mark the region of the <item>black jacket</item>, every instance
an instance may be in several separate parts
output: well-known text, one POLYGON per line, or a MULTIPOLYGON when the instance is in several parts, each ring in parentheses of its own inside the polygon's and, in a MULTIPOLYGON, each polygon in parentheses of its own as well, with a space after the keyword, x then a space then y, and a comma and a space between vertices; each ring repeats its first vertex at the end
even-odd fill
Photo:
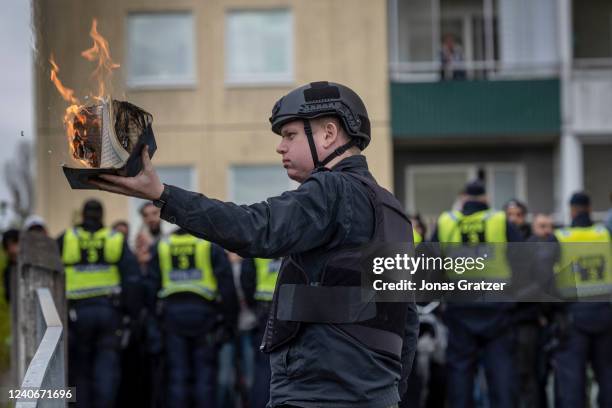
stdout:
MULTIPOLYGON (((170 186, 169 198, 161 214, 163 219, 179 225, 193 234, 214 242, 245 257, 272 258, 293 255, 313 281, 318 281, 325 264, 335 250, 343 246, 362 244, 370 241, 374 230, 374 218, 373 209, 364 186, 354 178, 341 176, 340 172, 352 172, 372 179, 364 156, 358 155, 343 159, 330 171, 315 172, 295 190, 253 205, 239 205, 223 202, 170 186)), ((272 371, 270 406, 286 403, 298 406, 338 407, 385 407, 396 403, 399 399, 397 387, 402 367, 396 359, 369 350, 332 324, 306 324, 296 341, 270 354, 272 371)), ((414 310, 409 317, 404 344, 406 355, 411 356, 414 352, 418 324, 414 310)))

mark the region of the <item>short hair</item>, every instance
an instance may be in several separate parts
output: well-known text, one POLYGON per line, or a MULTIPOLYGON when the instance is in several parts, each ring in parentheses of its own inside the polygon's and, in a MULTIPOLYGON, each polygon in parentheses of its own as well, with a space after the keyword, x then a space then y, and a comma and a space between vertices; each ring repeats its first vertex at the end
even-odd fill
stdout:
POLYGON ((119 220, 114 223, 113 222, 112 228, 114 229, 119 226, 124 226, 129 228, 129 223, 127 221, 123 220, 119 220))
POLYGON ((156 206, 150 201, 143 203, 140 207, 139 212, 141 216, 144 216, 144 211, 147 207, 152 206, 156 206))
POLYGON ((331 115, 323 116, 315 118, 310 120, 315 126, 323 127, 325 122, 329 122, 330 121, 334 123, 339 130, 339 134, 340 133, 344 134, 347 140, 351 140, 352 136, 346 130, 342 121, 339 117, 331 115))
POLYGON ((503 207, 504 211, 505 211, 510 207, 516 207, 520 209, 523 214, 527 214, 528 210, 526 204, 522 202, 517 199, 510 199, 503 207))
POLYGON ((19 230, 15 229, 10 229, 6 231, 5 231, 3 235, 2 236, 2 247, 3 247, 5 251, 11 243, 18 243, 19 241, 19 237, 20 233, 19 230))

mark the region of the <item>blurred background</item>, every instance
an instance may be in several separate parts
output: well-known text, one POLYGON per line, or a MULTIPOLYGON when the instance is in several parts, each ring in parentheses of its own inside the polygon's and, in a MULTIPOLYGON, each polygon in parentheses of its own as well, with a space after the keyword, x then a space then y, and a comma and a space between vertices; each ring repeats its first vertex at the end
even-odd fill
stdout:
MULTIPOLYGON (((113 60, 121 65, 110 80, 113 98, 128 100, 153 114, 159 150, 155 160, 164 181, 224 199, 248 204, 293 187, 285 176, 274 149, 277 142, 266 123, 274 100, 291 88, 310 81, 327 79, 347 84, 363 96, 372 117, 374 141, 367 154, 376 178, 394 191, 410 213, 420 212, 428 225, 453 201, 467 180, 479 178, 485 181, 493 207, 499 208, 512 197, 528 203, 530 212, 554 213, 556 222, 568 222, 564 204, 573 191, 585 189, 592 195, 595 219, 602 219, 609 207, 612 119, 608 111, 612 101, 612 4, 603 0, 575 2, 564 0, 519 1, 515 0, 264 1, 152 1, 82 2, 75 0, 33 1, 33 18, 24 2, 14 2, 2 16, 7 63, 3 64, 3 136, 8 142, 0 157, 5 162, 16 154, 17 145, 26 140, 33 144, 32 205, 16 211, 13 189, 4 187, 5 221, 35 210, 48 221, 51 232, 58 233, 73 221, 84 198, 97 195, 106 204, 109 221, 120 218, 138 223, 137 200, 69 189, 59 165, 71 162, 62 120, 66 104, 49 79, 51 54, 60 68, 59 77, 82 98, 91 90, 93 65, 79 54, 91 44, 89 29, 93 17, 98 18, 98 31, 108 40, 113 60)), ((18 160, 10 168, 24 166, 18 160)))
POLYGON ((456 205, 465 183, 478 178, 485 184, 492 208, 501 209, 512 198, 526 204, 528 222, 535 213, 551 214, 557 226, 570 222, 567 203, 573 192, 585 189, 591 196, 594 221, 604 221, 612 205, 612 3, 608 0, 153 0, 37 0, 27 1, 9 0, 0 16, 0 38, 3 60, 0 69, 0 136, 0 229, 21 228, 28 215, 39 214, 52 237, 78 223, 83 202, 90 197, 102 200, 107 226, 121 219, 128 223, 130 244, 143 228, 142 201, 98 192, 70 190, 60 166, 73 164, 63 123, 66 105, 50 78, 50 59, 53 55, 61 81, 83 100, 96 85, 91 76, 95 66, 80 55, 91 46, 90 25, 96 17, 99 32, 108 42, 113 61, 120 65, 108 81, 107 95, 129 101, 151 113, 158 149, 154 161, 163 182, 245 205, 296 187, 286 176, 275 150, 278 139, 270 130, 268 120, 273 103, 290 89, 311 81, 330 80, 350 86, 365 100, 372 124, 373 141, 366 153, 372 173, 382 185, 392 190, 410 214, 418 214, 430 231, 440 213, 456 205))

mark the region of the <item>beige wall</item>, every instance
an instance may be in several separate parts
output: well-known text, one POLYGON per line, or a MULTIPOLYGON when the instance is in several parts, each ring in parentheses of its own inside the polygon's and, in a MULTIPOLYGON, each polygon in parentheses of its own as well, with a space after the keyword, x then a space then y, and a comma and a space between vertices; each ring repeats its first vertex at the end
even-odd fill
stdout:
POLYGON ((119 68, 114 77, 114 97, 126 99, 152 113, 154 117, 153 127, 159 148, 153 162, 159 165, 194 165, 198 191, 223 200, 227 197, 229 166, 236 164, 280 164, 274 148, 279 139, 270 132, 267 119, 274 102, 291 88, 314 80, 332 80, 348 85, 361 95, 368 107, 373 129, 373 141, 366 152, 372 171, 383 186, 392 187, 392 147, 390 138, 388 97, 386 0, 172 0, 109 0, 105 1, 55 0, 51 2, 39 0, 36 20, 43 38, 38 47, 41 60, 37 67, 37 187, 38 211, 48 220, 51 231, 56 234, 70 225, 83 200, 89 197, 102 197, 107 209, 106 223, 128 216, 127 198, 98 192, 70 190, 59 165, 70 161, 61 120, 65 104, 49 81, 48 57, 52 51, 60 68, 60 78, 82 96, 87 88, 92 65, 80 57, 80 51, 90 47, 89 28, 92 17, 98 17, 100 33, 109 40, 113 58, 120 63, 125 62, 126 20, 127 12, 192 10, 196 29, 197 86, 186 90, 130 90, 125 88, 125 69, 119 68), (224 14, 229 8, 289 7, 293 12, 294 42, 294 83, 287 86, 271 86, 229 87, 224 84, 224 14))

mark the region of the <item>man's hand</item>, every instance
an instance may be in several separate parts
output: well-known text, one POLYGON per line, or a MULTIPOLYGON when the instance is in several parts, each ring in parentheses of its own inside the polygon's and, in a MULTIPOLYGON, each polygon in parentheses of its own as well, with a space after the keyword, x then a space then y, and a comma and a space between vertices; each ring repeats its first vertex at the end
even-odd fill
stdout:
POLYGON ((134 177, 126 177, 104 174, 106 175, 100 175, 98 179, 93 179, 89 182, 102 190, 148 200, 156 200, 160 198, 163 192, 164 188, 151 162, 147 146, 145 146, 141 154, 143 166, 142 171, 134 177))

